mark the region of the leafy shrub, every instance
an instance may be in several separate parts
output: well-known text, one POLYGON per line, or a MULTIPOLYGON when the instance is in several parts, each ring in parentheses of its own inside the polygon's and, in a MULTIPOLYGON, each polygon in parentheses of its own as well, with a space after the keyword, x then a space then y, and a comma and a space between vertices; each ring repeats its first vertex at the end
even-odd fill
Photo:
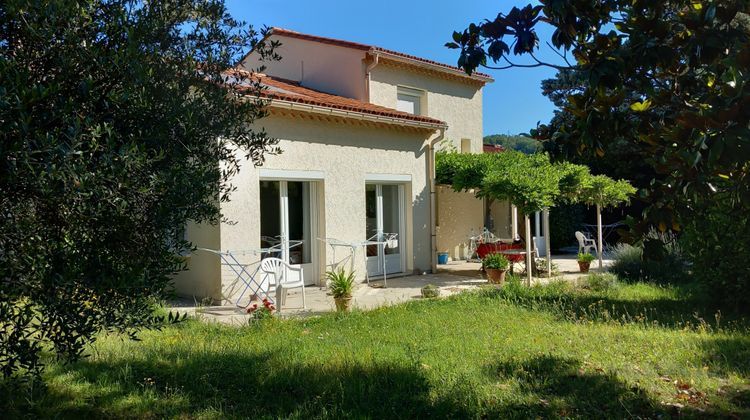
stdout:
POLYGON ((680 246, 673 235, 661 234, 653 231, 648 234, 646 241, 658 241, 662 243, 664 251, 654 259, 644 259, 643 247, 624 244, 618 244, 611 251, 613 262, 608 270, 623 280, 631 282, 642 281, 658 283, 684 283, 688 278, 687 265, 680 246))
POLYGON ((584 222, 584 206, 580 204, 560 204, 553 209, 549 214, 550 230, 550 246, 553 250, 557 250, 567 246, 576 245, 575 233, 584 222))
POLYGON ((484 269, 490 269, 507 270, 510 264, 508 259, 503 255, 499 253, 488 254, 482 261, 484 269))
MULTIPOLYGON (((536 258, 535 261, 536 268, 539 273, 547 275, 547 258, 536 258)), ((551 272, 550 276, 555 276, 559 275, 559 267, 554 261, 550 263, 551 267, 551 272)))
POLYGON ((437 286, 430 284, 429 284, 421 288, 421 294, 423 298, 434 298, 439 296, 440 294, 440 290, 437 286))
POLYGON ((706 295, 722 304, 727 304, 745 312, 750 311, 750 240, 750 222, 746 212, 722 202, 718 202, 704 215, 696 215, 694 220, 686 228, 682 240, 685 250, 692 264, 692 273, 698 282, 711 292, 706 295))
POLYGON ((606 291, 617 288, 619 285, 617 276, 610 273, 595 273, 581 279, 579 286, 582 288, 598 292, 606 291))

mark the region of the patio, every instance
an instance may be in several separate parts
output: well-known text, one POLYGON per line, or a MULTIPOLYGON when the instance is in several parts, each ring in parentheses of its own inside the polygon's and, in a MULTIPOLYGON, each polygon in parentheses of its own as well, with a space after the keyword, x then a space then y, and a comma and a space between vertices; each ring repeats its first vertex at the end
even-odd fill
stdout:
MULTIPOLYGON (((388 288, 382 288, 382 281, 373 280, 370 285, 358 284, 353 294, 352 308, 368 310, 421 298, 421 288, 430 283, 440 288, 442 296, 449 296, 470 289, 477 288, 488 283, 480 271, 481 264, 477 262, 454 261, 438 266, 438 272, 434 274, 414 275, 388 278, 388 288)), ((310 286, 305 288, 306 294, 307 309, 303 311, 301 293, 298 289, 290 291, 281 315, 285 318, 314 316, 335 310, 334 303, 326 288, 317 286, 310 286)), ((223 323, 233 325, 246 325, 249 316, 243 310, 232 305, 210 306, 201 306, 191 301, 183 300, 174 303, 173 308, 205 321, 223 323)), ((558 267, 559 275, 552 278, 573 281, 586 275, 579 273, 575 255, 553 256, 553 261, 558 267)), ((534 277, 533 284, 546 283, 551 279, 534 277)), ((598 272, 597 264, 593 263, 591 273, 598 272)), ((517 273, 522 270, 520 263, 516 268, 517 273)), ((610 260, 604 260, 605 267, 609 264, 610 260)))

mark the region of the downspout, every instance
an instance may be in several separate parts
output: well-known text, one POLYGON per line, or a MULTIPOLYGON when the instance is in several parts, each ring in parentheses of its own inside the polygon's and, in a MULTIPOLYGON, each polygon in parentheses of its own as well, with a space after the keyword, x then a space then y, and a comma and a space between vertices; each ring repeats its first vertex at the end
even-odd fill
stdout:
POLYGON ((374 67, 378 65, 379 61, 379 54, 372 52, 369 53, 373 56, 373 61, 366 67, 365 84, 365 96, 366 102, 371 103, 370 92, 371 72, 374 67))
POLYGON ((436 229, 437 214, 436 213, 436 196, 435 173, 435 164, 434 145, 444 139, 445 127, 440 128, 436 137, 428 141, 427 160, 429 179, 428 187, 429 189, 430 213, 430 233, 431 269, 432 273, 437 273, 437 252, 436 229))

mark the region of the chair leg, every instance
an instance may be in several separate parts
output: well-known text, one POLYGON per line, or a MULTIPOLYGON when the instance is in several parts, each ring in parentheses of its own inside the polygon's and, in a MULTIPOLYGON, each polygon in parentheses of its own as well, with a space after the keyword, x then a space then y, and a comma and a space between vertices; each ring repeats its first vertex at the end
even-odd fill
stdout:
POLYGON ((282 308, 282 288, 277 286, 276 291, 276 300, 277 312, 281 314, 282 308))
POLYGON ((302 286, 302 295, 303 305, 303 309, 306 309, 305 292, 304 283, 302 286))

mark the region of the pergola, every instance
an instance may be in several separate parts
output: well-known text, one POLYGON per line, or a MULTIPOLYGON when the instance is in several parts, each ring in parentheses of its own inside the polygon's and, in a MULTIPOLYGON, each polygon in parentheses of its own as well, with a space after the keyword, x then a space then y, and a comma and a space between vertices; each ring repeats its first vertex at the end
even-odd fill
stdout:
POLYGON ((592 176, 587 166, 565 163, 552 163, 547 154, 537 154, 529 155, 514 151, 507 151, 502 153, 484 154, 463 154, 452 152, 442 152, 438 154, 436 162, 436 182, 451 185, 454 190, 459 191, 475 189, 477 196, 509 201, 514 209, 514 230, 517 217, 516 209, 523 211, 526 241, 527 285, 531 283, 532 261, 531 229, 530 214, 539 212, 543 213, 545 243, 547 254, 547 272, 551 274, 551 263, 549 221, 549 209, 560 203, 569 203, 580 202, 597 205, 597 217, 599 237, 598 256, 602 267, 602 248, 601 207, 625 201, 634 190, 627 181, 615 181, 603 175, 592 176))

